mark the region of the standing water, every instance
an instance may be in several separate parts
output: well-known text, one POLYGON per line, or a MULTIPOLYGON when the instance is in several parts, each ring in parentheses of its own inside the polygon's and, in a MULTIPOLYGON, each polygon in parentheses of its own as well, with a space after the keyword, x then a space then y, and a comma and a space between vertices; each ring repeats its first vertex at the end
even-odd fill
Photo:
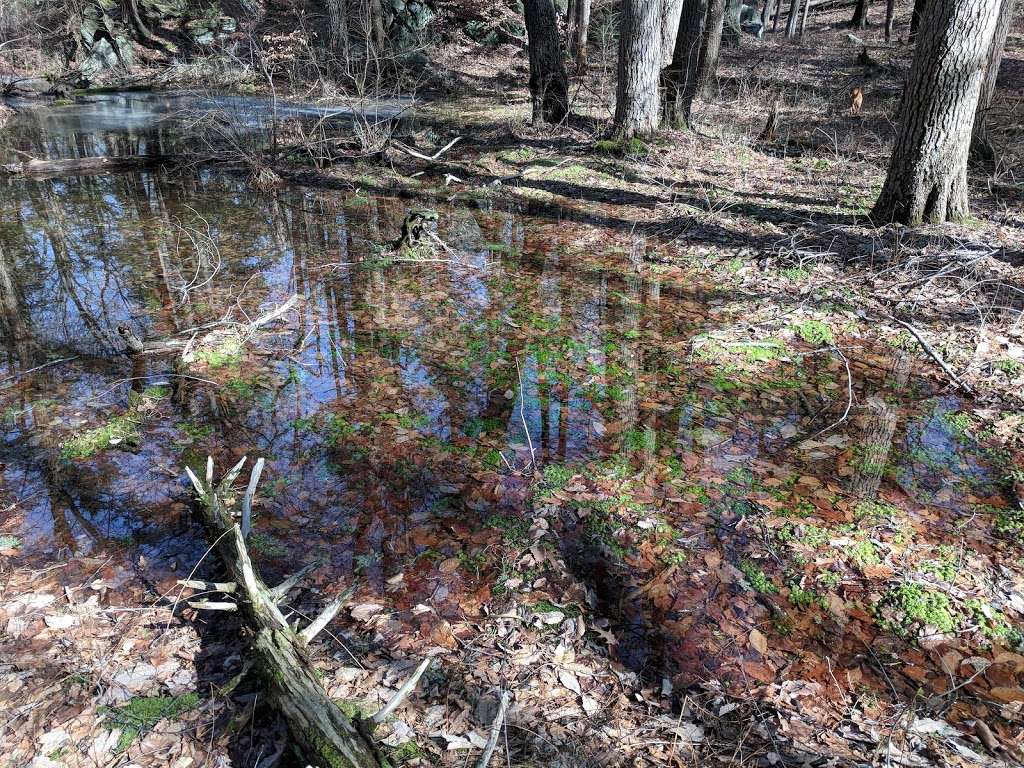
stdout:
MULTIPOLYGON (((421 263, 388 261, 382 247, 397 236, 410 202, 367 185, 346 193, 291 189, 264 195, 240 175, 204 168, 0 181, 0 317, 4 356, 0 369, 2 534, 20 541, 22 556, 40 565, 83 553, 144 564, 153 581, 185 575, 208 547, 202 533, 190 523, 185 465, 202 472, 208 454, 225 467, 244 455, 267 458, 251 546, 263 570, 277 574, 322 557, 335 583, 355 583, 412 626, 423 603, 448 620, 474 614, 486 600, 544 591, 543 579, 516 569, 506 552, 529 547, 529 530, 550 503, 564 529, 563 554, 597 611, 610 617, 623 664, 654 675, 713 666, 692 611, 715 597, 708 581, 676 584, 669 599, 628 588, 622 572, 655 573, 690 562, 730 562, 754 582, 760 572, 739 554, 759 533, 743 520, 767 509, 844 521, 841 498, 899 494, 922 508, 957 511, 993 491, 983 456, 956 429, 956 398, 936 396, 899 349, 859 347, 847 361, 805 338, 723 341, 718 331, 738 321, 730 289, 663 277, 628 257, 640 247, 625 230, 524 213, 490 199, 435 200, 439 237, 461 258, 421 263), (296 295, 295 309, 242 345, 209 353, 199 373, 180 374, 174 350, 128 358, 119 326, 148 341, 187 340, 221 323, 243 323, 296 295), (579 490, 594 477, 600 489, 630 479, 630 497, 579 490)), ((214 107, 245 116, 241 123, 258 132, 271 107, 264 101, 112 94, 22 113, 9 127, 2 160, 169 153, 184 143, 194 111, 214 107)))

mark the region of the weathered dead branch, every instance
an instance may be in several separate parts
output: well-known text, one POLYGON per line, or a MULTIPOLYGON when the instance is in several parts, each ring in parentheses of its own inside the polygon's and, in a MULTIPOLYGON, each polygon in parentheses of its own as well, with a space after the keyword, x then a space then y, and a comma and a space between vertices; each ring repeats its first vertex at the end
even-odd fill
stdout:
POLYGON ((190 469, 186 470, 195 488, 199 502, 197 508, 205 525, 215 538, 217 551, 237 586, 241 600, 239 606, 253 635, 252 648, 257 669, 266 683, 270 704, 284 718, 292 738, 309 764, 348 768, 378 768, 381 761, 371 740, 330 699, 318 679, 305 647, 340 609, 345 597, 335 600, 304 632, 298 632, 288 624, 277 605, 280 595, 266 586, 251 562, 241 530, 232 517, 224 500, 233 494, 232 486, 245 462, 245 457, 214 486, 212 459, 208 461, 206 480, 200 480, 190 469))

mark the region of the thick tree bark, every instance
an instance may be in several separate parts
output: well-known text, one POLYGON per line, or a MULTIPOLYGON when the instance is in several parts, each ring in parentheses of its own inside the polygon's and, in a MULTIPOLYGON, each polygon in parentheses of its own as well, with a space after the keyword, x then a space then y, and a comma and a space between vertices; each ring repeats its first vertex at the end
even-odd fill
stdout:
POLYGON ((570 42, 570 54, 575 62, 577 69, 581 71, 585 69, 587 57, 587 47, 591 8, 591 0, 574 0, 571 7, 570 32, 569 38, 570 42))
POLYGON ((803 10, 799 35, 802 38, 805 32, 811 8, 811 0, 805 0, 803 10))
POLYGON ((617 137, 630 138, 637 135, 650 135, 657 129, 659 120, 658 85, 661 57, 660 0, 623 0, 620 13, 620 30, 617 95, 614 128, 617 137))
POLYGON ((524 0, 524 13, 528 39, 530 66, 529 86, 532 100, 532 114, 534 122, 546 121, 550 123, 557 123, 563 120, 568 112, 568 82, 559 41, 555 10, 552 0, 524 0))
POLYGON ((328 15, 328 24, 327 37, 328 47, 334 64, 342 68, 347 68, 349 57, 349 31, 348 26, 346 0, 326 0, 328 15))
POLYGON ((689 129, 691 125, 692 103, 697 91, 697 71, 699 64, 700 48, 705 11, 704 0, 685 0, 680 18, 678 33, 672 63, 664 72, 665 96, 665 121, 673 127, 689 129))
POLYGON ((697 72, 696 76, 698 93, 703 97, 709 97, 715 89, 717 81, 717 74, 726 6, 726 0, 708 0, 705 16, 697 67, 697 72))
POLYGON ((970 152, 970 157, 973 161, 986 164, 994 163, 997 155, 987 129, 987 114, 991 107, 1006 42, 1014 12, 1016 0, 1002 0, 995 31, 984 66, 984 71, 977 108, 975 113, 970 152))
POLYGON ((928 13, 924 18, 901 108, 901 118, 886 179, 872 215, 879 221, 896 221, 911 225, 962 219, 968 215, 967 164, 970 137, 988 53, 995 32, 1000 0, 930 0, 928 13))
POLYGON ((891 40, 894 28, 894 22, 895 0, 887 0, 886 10, 885 33, 885 39, 887 42, 891 40))
POLYGON ((916 36, 926 9, 927 0, 914 0, 914 3, 912 12, 909 37, 913 40, 916 36))
POLYGON ((661 50, 660 69, 670 65, 674 51, 675 43, 679 28, 679 20, 682 10, 684 0, 661 0, 661 13, 660 17, 661 33, 661 50))
POLYGON ((377 57, 383 56, 386 37, 383 8, 381 0, 368 0, 368 12, 373 43, 375 47, 375 52, 377 57))
POLYGON ((798 33, 799 13, 801 0, 791 0, 785 35, 787 39, 795 39, 798 33))
POLYGON ((772 24, 772 31, 774 32, 777 30, 780 17, 781 16, 782 0, 775 0, 773 17, 772 24))
POLYGON ((849 24, 850 27, 863 30, 867 28, 868 12, 868 0, 857 0, 854 11, 854 14, 849 24))

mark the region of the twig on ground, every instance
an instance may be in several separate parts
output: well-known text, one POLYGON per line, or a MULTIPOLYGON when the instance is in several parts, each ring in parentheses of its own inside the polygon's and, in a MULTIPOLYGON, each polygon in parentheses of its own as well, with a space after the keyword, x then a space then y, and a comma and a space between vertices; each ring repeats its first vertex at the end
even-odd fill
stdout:
POLYGON ((498 711, 492 724, 490 734, 482 756, 476 768, 487 768, 489 764, 498 741, 505 718, 507 709, 511 698, 511 693, 505 690, 502 695, 498 711))
POLYGON ((959 377, 922 336, 919 330, 909 323, 895 317, 890 316, 890 319, 907 329, 918 342, 924 350, 948 376, 956 386, 966 393, 973 396, 975 393, 973 389, 959 378, 959 377))
POLYGON ((371 727, 378 725, 386 719, 413 690, 421 677, 429 666, 432 660, 432 657, 427 657, 420 664, 409 679, 400 688, 384 707, 370 718, 371 727))

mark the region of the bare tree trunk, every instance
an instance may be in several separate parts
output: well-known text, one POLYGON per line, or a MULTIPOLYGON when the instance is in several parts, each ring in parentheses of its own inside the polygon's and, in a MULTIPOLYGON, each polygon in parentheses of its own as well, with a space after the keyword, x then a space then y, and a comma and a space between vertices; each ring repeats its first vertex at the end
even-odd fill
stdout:
POLYGON ((529 85, 532 102, 532 115, 534 122, 558 123, 564 119, 568 112, 568 83, 558 36, 555 10, 552 0, 524 0, 524 14, 527 31, 530 65, 530 76, 529 85))
POLYGON ((711 95, 717 82, 717 73, 722 37, 726 6, 726 0, 708 0, 698 58, 696 81, 698 94, 705 98, 711 95))
POLYGON ((661 15, 660 19, 661 29, 661 50, 660 69, 670 65, 674 51, 675 43, 679 28, 679 20, 682 10, 684 0, 661 0, 661 15))
POLYGON ((348 28, 346 0, 326 0, 329 23, 327 34, 329 50, 335 65, 347 70, 349 59, 349 32, 348 28))
POLYGON ((697 91, 697 76, 702 28, 705 15, 704 0, 685 0, 681 16, 672 63, 665 71, 665 120, 673 127, 690 129, 691 124, 692 103, 697 91))
POLYGON ((974 120, 970 152, 970 158, 976 162, 988 164, 994 163, 996 159, 996 151, 987 130, 987 114, 991 107, 1006 41, 1013 17, 1016 0, 1002 0, 994 36, 984 66, 984 73, 974 120))
POLYGON ((894 20, 895 0, 887 0, 885 28, 885 39, 887 42, 891 40, 894 28, 894 20))
POLYGON ((787 39, 793 39, 797 37, 799 19, 799 15, 801 0, 791 0, 785 35, 787 39))
POLYGON ((863 30, 867 28, 868 10, 868 0, 857 0, 855 7, 854 14, 849 24, 850 27, 863 30))
POLYGON ((376 53, 378 57, 383 54, 386 37, 385 33, 383 7, 380 0, 369 0, 369 14, 374 45, 376 46, 376 53))
POLYGON ((805 31, 811 7, 811 3, 810 0, 805 0, 803 10, 799 35, 802 39, 805 31))
POLYGON ((660 11, 660 0, 623 0, 620 14, 620 30, 617 97, 614 121, 615 135, 621 138, 630 138, 637 135, 650 135, 657 129, 659 120, 658 84, 661 50, 660 11))
POLYGON ((986 62, 996 27, 1000 0, 930 0, 929 13, 924 18, 901 108, 901 119, 884 185, 872 214, 879 221, 896 221, 910 225, 960 220, 968 216, 967 163, 971 128, 975 116, 986 62))
POLYGON ((575 62, 577 69, 582 72, 585 68, 587 57, 587 46, 591 7, 591 0, 574 0, 571 7, 570 26, 570 54, 575 62))
POLYGON ((769 18, 770 10, 772 4, 771 0, 763 0, 763 1, 760 19, 761 20, 762 28, 767 28, 767 23, 769 18))
POLYGON ((782 0, 775 0, 773 17, 772 30, 773 32, 777 31, 779 20, 781 14, 782 0))
POLYGON ((914 2, 911 19, 910 32, 909 38, 913 40, 916 36, 927 5, 927 0, 914 0, 914 2))

